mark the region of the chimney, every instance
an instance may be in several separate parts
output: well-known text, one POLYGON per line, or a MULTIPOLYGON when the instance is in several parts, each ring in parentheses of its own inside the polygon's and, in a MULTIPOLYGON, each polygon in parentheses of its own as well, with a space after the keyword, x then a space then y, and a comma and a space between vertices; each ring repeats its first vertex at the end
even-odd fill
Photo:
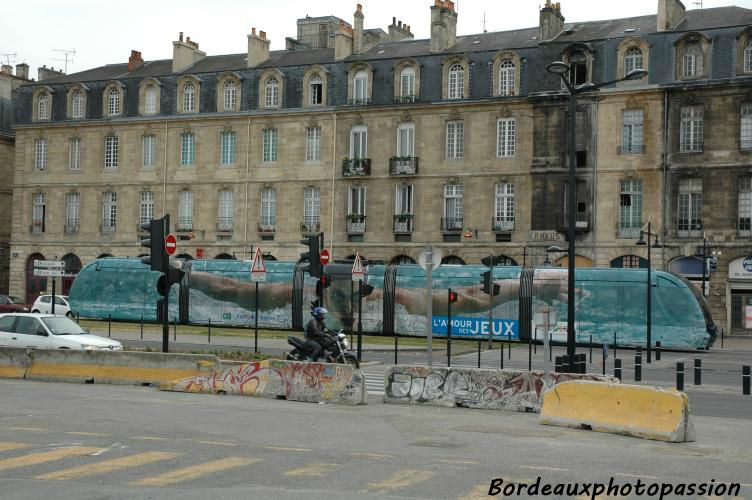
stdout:
POLYGON ((549 41, 556 37, 563 30, 565 18, 561 13, 560 4, 558 3, 552 4, 550 0, 546 0, 546 5, 540 10, 539 33, 539 42, 549 41))
POLYGON ((60 70, 55 70, 54 67, 48 68, 44 64, 43 67, 38 68, 38 76, 37 80, 40 81, 49 79, 57 76, 64 75, 64 72, 60 70))
POLYGON ((182 71, 204 58, 206 54, 198 49, 198 43, 194 42, 191 42, 190 37, 186 37, 185 41, 183 41, 183 32, 180 32, 178 41, 173 42, 172 72, 177 73, 182 71))
POLYGON ((334 40, 335 60, 339 61, 343 60, 352 55, 354 43, 353 40, 353 29, 348 26, 344 21, 340 20, 340 24, 335 33, 334 40))
POLYGON ((16 75, 17 77, 22 79, 27 80, 29 79, 29 66, 25 63, 21 63, 16 65, 16 75))
POLYGON ((135 70, 144 65, 144 61, 140 51, 132 50, 128 62, 128 71, 130 72, 135 70))
POLYGON ((431 33, 430 48, 431 52, 440 52, 455 45, 456 41, 456 34, 457 14, 454 7, 454 2, 447 0, 435 0, 434 5, 430 7, 431 11, 431 33))
POLYGON ((1 72, 9 75, 13 75, 13 65, 3 64, 0 70, 1 72))
POLYGON ((685 17, 686 8, 680 0, 658 0, 657 23, 657 32, 670 31, 676 28, 685 17))
POLYGON ((258 36, 256 33, 256 28, 253 26, 251 34, 247 35, 248 44, 247 67, 254 67, 265 62, 269 59, 270 51, 269 52, 270 42, 267 38, 265 31, 259 31, 258 36))
POLYGON ((398 22, 395 16, 393 19, 392 24, 388 27, 389 39, 393 41, 401 40, 407 38, 414 38, 414 35, 410 32, 409 25, 408 25, 400 20, 398 22))
POLYGON ((357 4, 356 10, 354 14, 353 33, 353 53, 357 54, 361 52, 363 48, 363 33, 364 17, 361 4, 357 4))

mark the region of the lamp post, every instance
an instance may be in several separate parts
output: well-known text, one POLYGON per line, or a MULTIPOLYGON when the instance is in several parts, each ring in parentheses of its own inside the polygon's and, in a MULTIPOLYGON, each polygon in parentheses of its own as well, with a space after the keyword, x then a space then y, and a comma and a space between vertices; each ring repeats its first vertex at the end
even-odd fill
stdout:
POLYGON ((707 270, 707 242, 704 230, 703 233, 702 256, 702 293, 703 297, 707 296, 706 292, 707 270))
POLYGON ((573 78, 574 74, 573 68, 568 64, 560 61, 556 61, 549 64, 546 68, 548 72, 559 75, 570 95, 569 108, 569 164, 567 206, 568 214, 568 288, 567 295, 568 299, 567 316, 567 352, 569 363, 568 371, 572 373, 575 369, 574 359, 576 338, 574 325, 575 321, 575 261, 576 207, 576 115, 576 95, 581 93, 588 92, 623 81, 643 78, 647 75, 647 71, 642 69, 635 69, 631 71, 624 77, 616 80, 592 84, 576 85, 573 78), (569 73, 571 80, 566 77, 569 73))
POLYGON ((651 363, 652 359, 651 353, 652 349, 652 297, 651 270, 651 248, 663 248, 658 239, 658 234, 651 231, 651 222, 649 221, 640 231, 640 237, 635 245, 643 246, 647 245, 647 293, 646 316, 646 325, 647 363, 651 363), (651 235, 655 237, 653 245, 649 244, 651 235), (643 238, 647 235, 647 241, 643 238), (647 231, 644 230, 647 226, 647 231))

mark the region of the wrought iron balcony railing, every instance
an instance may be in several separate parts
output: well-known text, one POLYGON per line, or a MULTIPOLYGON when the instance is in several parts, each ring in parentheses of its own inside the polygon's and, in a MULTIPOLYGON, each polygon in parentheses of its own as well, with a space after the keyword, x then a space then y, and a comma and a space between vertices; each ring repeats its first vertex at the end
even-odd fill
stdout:
POLYGON ((396 96, 394 99, 394 103, 398 104, 403 103, 413 103, 417 101, 417 96, 415 95, 404 95, 400 96, 396 96))
POLYGON ((618 238, 627 239, 636 239, 640 237, 640 233, 642 226, 641 223, 639 226, 625 227, 618 227, 618 238))
POLYGON ((413 233, 414 214, 400 214, 398 215, 394 215, 393 222, 393 229, 394 233, 406 234, 413 233))
POLYGON ((361 214, 349 214, 346 219, 347 233, 350 234, 361 234, 365 233, 366 229, 366 216, 361 214))
POLYGON ((234 228, 234 218, 219 218, 217 222, 216 229, 218 233, 232 233, 234 228))
POLYGON ((390 175, 416 175, 418 171, 419 157, 390 157, 390 175))
POLYGON ((191 220, 184 220, 177 223, 176 222, 175 230, 178 232, 191 232, 193 229, 193 225, 191 220))
POLYGON ((263 233, 276 233, 276 220, 266 219, 258 222, 258 232, 263 233))
POLYGON ((494 217, 492 220, 492 225, 493 231, 498 232, 505 232, 514 231, 515 225, 514 219, 505 218, 499 217, 494 217))
POLYGON ((645 145, 641 144, 626 144, 628 145, 617 146, 617 155, 639 154, 643 154, 647 151, 645 145))
POLYGON ((320 221, 309 221, 307 222, 301 222, 301 232, 305 234, 317 233, 320 232, 320 221))
POLYGON ((703 152, 703 144, 702 140, 697 142, 680 142, 679 153, 699 153, 703 152))
POLYGON ((103 234, 111 234, 116 233, 117 227, 115 224, 111 223, 103 223, 101 224, 100 225, 100 232, 103 234))
POLYGON ((356 158, 352 159, 344 158, 342 164, 344 177, 370 176, 371 166, 371 159, 367 158, 356 158))
POLYGON ((368 105, 372 102, 370 98, 354 98, 349 100, 349 104, 352 106, 361 106, 368 105))
POLYGON ((77 221, 70 221, 65 223, 64 228, 64 233, 67 234, 74 234, 79 232, 80 227, 80 223, 77 221))
POLYGON ((464 218, 441 218, 441 230, 444 232, 458 232, 463 230, 464 226, 464 218))

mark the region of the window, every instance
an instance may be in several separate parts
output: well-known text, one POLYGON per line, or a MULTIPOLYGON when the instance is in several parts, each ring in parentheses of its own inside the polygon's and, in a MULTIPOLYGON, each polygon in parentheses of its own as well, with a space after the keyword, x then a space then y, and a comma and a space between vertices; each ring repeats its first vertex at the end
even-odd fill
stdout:
POLYGON ((703 108, 700 106, 683 106, 681 110, 680 139, 680 152, 699 152, 703 151, 703 108))
POLYGON ((104 164, 105 168, 118 168, 119 148, 119 141, 117 136, 108 136, 105 140, 105 160, 104 164))
POLYGON ((50 118, 50 101, 48 93, 43 93, 39 95, 38 100, 37 118, 41 120, 50 118))
POLYGON ((276 224, 276 190, 269 188, 261 190, 261 206, 259 223, 261 231, 274 231, 276 224))
POLYGON ((116 232, 117 207, 117 194, 114 192, 105 192, 103 198, 102 232, 107 233, 116 232))
POLYGON ((234 81, 229 80, 224 83, 224 111, 234 111, 236 107, 236 85, 234 81))
POLYGON ((361 216, 365 216, 366 212, 366 187, 351 187, 349 191, 348 210, 348 215, 361 216))
POLYGON ((83 95, 81 91, 74 91, 71 101, 71 110, 73 118, 83 118, 83 95))
POLYGON ((497 157, 511 157, 515 156, 515 133, 516 123, 514 118, 497 119, 497 157))
POLYGON ((108 115, 116 115, 120 114, 121 96, 120 89, 114 88, 109 91, 108 98, 108 115))
POLYGON ((463 158, 464 150, 464 122, 460 121, 447 122, 446 137, 446 159, 456 159, 463 158))
POLYGON ((35 157, 35 169, 39 171, 47 170, 48 160, 48 141, 45 139, 37 139, 35 143, 35 148, 36 152, 35 157))
POLYGON ((752 38, 747 43, 743 53, 743 64, 744 72, 747 73, 752 72, 752 38))
POLYGON ((76 192, 66 193, 66 215, 64 233, 76 233, 79 231, 80 223, 80 193, 76 192))
POLYGON ((323 82, 321 77, 319 74, 315 74, 310 77, 309 82, 309 87, 310 105, 319 105, 323 104, 323 82))
POLYGON ((304 230, 317 231, 320 226, 320 192, 319 188, 313 187, 304 188, 304 230))
POLYGON ((179 198, 177 231, 191 231, 193 227, 192 221, 193 197, 191 191, 179 191, 179 198))
POLYGON ((740 149, 747 150, 752 149, 752 103, 746 103, 742 105, 740 115, 740 149))
POLYGON ((279 107, 279 84, 278 80, 274 77, 270 77, 265 84, 265 107, 279 107))
POLYGON ((363 126, 356 126, 351 129, 350 140, 350 159, 361 159, 368 158, 367 153, 367 127, 363 126))
POLYGON ((448 99, 464 99, 464 83, 465 75, 463 66, 460 64, 454 64, 449 68, 448 75, 448 99))
POLYGON ((569 58, 570 70, 570 82, 574 82, 574 85, 582 85, 588 82, 587 57, 583 52, 576 52, 569 58))
POLYGON ((632 71, 636 69, 643 69, 643 54, 640 48, 632 48, 627 51, 625 55, 624 66, 624 78, 632 71))
POLYGON ((45 233, 46 205, 46 195, 43 193, 35 193, 33 197, 32 226, 32 233, 45 233))
POLYGON ((500 183, 496 185, 495 204, 494 230, 510 231, 514 229, 515 215, 515 202, 514 198, 515 188, 514 184, 508 183, 500 183))
POLYGON ((69 168, 72 170, 80 170, 81 166, 81 138, 75 137, 70 139, 69 144, 69 168))
POLYGON ((218 200, 218 230, 223 231, 232 231, 234 224, 234 192, 229 190, 219 191, 218 200))
POLYGON ((511 96, 515 95, 515 67, 513 61, 503 61, 499 67, 499 82, 498 95, 503 96, 511 96))
POLYGON ((642 227, 642 215, 643 193, 642 180, 622 180, 620 183, 620 200, 619 223, 619 237, 624 238, 635 238, 639 236, 639 232, 642 227))
POLYGON ((463 185, 444 185, 444 223, 442 229, 450 231, 460 231, 463 227, 463 185))
POLYGON ((367 104, 368 100, 368 74, 365 70, 361 70, 355 73, 353 84, 353 94, 354 104, 367 104))
POLYGON ((400 80, 400 95, 403 101, 408 100, 413 100, 416 95, 415 83, 416 81, 416 73, 414 67, 406 67, 401 71, 400 80))
POLYGON ((155 199, 154 192, 150 191, 140 191, 139 223, 144 224, 149 222, 153 219, 154 215, 154 201, 155 199))
POLYGON ((308 127, 306 130, 306 161, 320 161, 321 139, 321 127, 308 127))
POLYGON ((415 148, 415 125, 411 123, 403 123, 398 126, 397 133, 397 157, 406 157, 411 158, 415 156, 414 146, 415 148))
POLYGON ((195 157, 195 137, 193 133, 182 133, 181 136, 181 165, 186 166, 193 165, 195 157))
POLYGON ((184 85, 183 90, 183 112, 195 112, 196 108, 196 89, 194 84, 189 82, 184 85))
POLYGON ((643 153, 643 110, 639 109, 627 109, 622 112, 622 143, 621 154, 638 154, 643 153))
POLYGON ((151 115, 156 114, 157 108, 157 92, 155 86, 147 86, 145 93, 145 103, 144 110, 145 114, 151 115))
POLYGON ((678 213, 678 236, 682 237, 693 236, 699 236, 703 228, 702 214, 703 204, 702 179, 696 178, 679 179, 678 213))
POLYGON ((155 155, 156 151, 155 144, 155 135, 148 134, 143 136, 143 167, 150 168, 155 166, 155 155))
POLYGON ((739 179, 738 223, 739 236, 752 236, 752 177, 743 177, 739 179))
POLYGON ((692 77, 701 76, 703 73, 703 55, 701 45, 697 42, 686 44, 684 51, 682 61, 683 59, 683 77, 692 77))
POLYGON ((278 158, 278 130, 275 128, 271 129, 263 129, 263 162, 276 162, 278 158))
POLYGON ((413 185, 397 185, 395 192, 395 215, 413 215, 413 185))
POLYGON ((221 133, 221 164, 226 165, 230 165, 235 164, 236 158, 236 133, 232 131, 226 131, 221 133))

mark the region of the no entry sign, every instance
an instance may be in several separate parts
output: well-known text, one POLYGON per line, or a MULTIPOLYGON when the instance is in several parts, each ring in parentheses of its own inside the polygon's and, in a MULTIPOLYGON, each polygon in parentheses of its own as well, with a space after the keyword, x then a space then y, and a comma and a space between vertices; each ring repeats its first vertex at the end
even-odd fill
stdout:
POLYGON ((164 244, 165 246, 165 251, 168 255, 172 255, 176 252, 177 246, 177 240, 175 234, 168 234, 165 238, 164 244))
POLYGON ((325 249, 321 250, 320 255, 320 261, 321 265, 325 266, 326 265, 330 262, 330 254, 329 250, 325 248, 325 249))

